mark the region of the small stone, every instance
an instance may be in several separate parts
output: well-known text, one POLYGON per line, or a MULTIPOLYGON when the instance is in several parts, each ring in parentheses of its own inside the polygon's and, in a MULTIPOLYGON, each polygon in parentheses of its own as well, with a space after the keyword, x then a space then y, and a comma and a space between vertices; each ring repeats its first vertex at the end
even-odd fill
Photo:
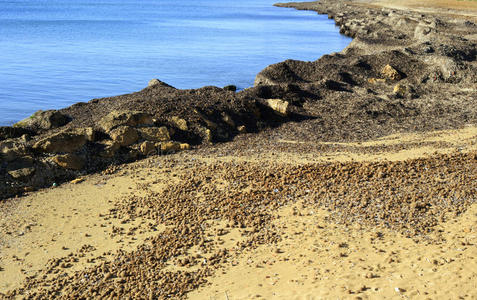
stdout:
POLYGON ((190 145, 187 143, 181 143, 180 146, 180 150, 188 150, 190 149, 190 145))
POLYGON ((75 179, 69 182, 72 184, 78 184, 85 181, 85 179, 83 178, 79 178, 75 179))
POLYGON ((240 126, 238 126, 237 129, 239 133, 246 133, 247 131, 246 126, 242 125, 240 126))
POLYGON ((395 287, 395 291, 398 293, 402 293, 406 291, 405 289, 397 287, 395 287))
POLYGON ((407 87, 401 84, 398 84, 394 86, 393 93, 400 96, 404 96, 407 92, 408 91, 407 87))

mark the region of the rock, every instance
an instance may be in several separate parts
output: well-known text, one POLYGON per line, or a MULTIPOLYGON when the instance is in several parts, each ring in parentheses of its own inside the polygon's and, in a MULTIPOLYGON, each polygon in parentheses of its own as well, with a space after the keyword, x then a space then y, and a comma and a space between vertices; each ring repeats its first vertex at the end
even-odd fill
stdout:
POLYGON ((151 79, 148 83, 148 87, 162 87, 175 89, 174 87, 158 79, 151 79))
POLYGON ((401 84, 396 84, 393 89, 393 93, 400 96, 404 96, 408 91, 408 88, 405 86, 401 84))
POLYGON ((66 132, 56 133, 41 140, 34 144, 33 149, 43 152, 54 153, 69 153, 74 152, 78 150, 86 144, 87 140, 86 135, 73 132, 64 131, 66 132))
POLYGON ((157 79, 151 79, 148 83, 148 87, 151 87, 156 85, 160 85, 161 81, 157 79))
POLYGON ((213 135, 211 130, 209 129, 205 129, 205 138, 206 142, 211 143, 213 142, 213 135))
POLYGON ((120 126, 110 131, 109 134, 113 141, 117 142, 120 146, 128 146, 134 144, 139 138, 138 132, 136 129, 129 126, 120 126))
POLYGON ((237 129, 239 133, 246 133, 247 131, 246 126, 242 125, 240 126, 238 126, 237 129))
POLYGON ((42 131, 60 127, 65 125, 71 120, 68 116, 61 113, 55 110, 41 111, 41 110, 36 112, 31 116, 25 119, 20 121, 13 125, 15 127, 20 127, 25 128, 36 131, 42 131))
POLYGON ((22 137, 20 136, 27 135, 34 135, 34 132, 26 128, 18 127, 1 126, 0 129, 0 141, 8 139, 22 137))
POLYGON ((190 150, 190 145, 187 143, 181 143, 180 146, 180 150, 190 150))
POLYGON ((0 142, 0 158, 4 159, 7 161, 12 161, 23 155, 27 154, 28 151, 25 144, 12 139, 11 139, 0 142))
POLYGON ((166 142, 158 144, 160 145, 161 152, 165 153, 169 153, 176 152, 180 150, 181 150, 181 144, 177 142, 172 142, 166 142))
POLYGON ((106 158, 110 158, 114 156, 119 149, 120 148, 120 144, 114 141, 103 141, 100 143, 99 144, 103 146, 103 147, 102 151, 99 152, 99 156, 106 158))
POLYGON ((369 78, 368 81, 368 83, 373 84, 381 83, 385 83, 386 81, 385 79, 375 78, 369 78))
POLYGON ((287 116, 289 112, 288 110, 289 106, 289 103, 280 99, 267 99, 266 102, 267 106, 268 106, 272 109, 279 115, 283 116, 287 116))
POLYGON ((402 77, 400 73, 394 68, 390 65, 388 64, 381 70, 382 75, 392 80, 398 80, 402 79, 402 77))
POLYGON ((237 88, 235 85, 228 85, 226 86, 222 89, 229 91, 236 92, 237 88))
POLYGON ((70 181, 71 184, 78 184, 83 182, 86 180, 83 178, 77 178, 75 179, 70 181))
POLYGON ((85 163, 83 158, 79 157, 78 155, 72 154, 67 154, 63 155, 58 155, 53 158, 53 161, 58 165, 66 169, 77 170, 81 170, 84 166, 85 163))
POLYGON ((8 174, 13 178, 19 180, 26 179, 32 176, 33 176, 34 172, 35 172, 35 168, 31 167, 27 168, 25 168, 9 171, 8 174))
POLYGON ((143 125, 154 125, 153 119, 151 115, 143 112, 133 111, 116 111, 111 112, 99 121, 99 126, 105 130, 106 132, 110 131, 115 128, 121 126, 134 126, 132 127, 143 125))
POLYGON ((157 154, 157 150, 155 144, 149 141, 144 141, 140 146, 140 150, 143 155, 147 156, 157 154))
POLYGON ((91 127, 86 127, 82 128, 76 128, 69 131, 72 132, 79 134, 82 134, 86 136, 87 140, 91 142, 95 142, 98 138, 98 132, 91 127))
POLYGON ((167 128, 163 126, 164 127, 154 127, 140 128, 139 131, 142 139, 149 141, 158 142, 163 142, 168 141, 170 140, 170 136, 169 132, 167 128))

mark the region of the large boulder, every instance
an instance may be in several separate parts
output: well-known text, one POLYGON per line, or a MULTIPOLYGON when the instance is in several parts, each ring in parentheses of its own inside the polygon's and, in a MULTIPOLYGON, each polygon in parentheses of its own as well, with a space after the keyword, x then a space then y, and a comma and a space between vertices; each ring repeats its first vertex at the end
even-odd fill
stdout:
POLYGON ((69 154, 62 155, 58 155, 53 158, 53 161, 61 167, 65 168, 66 169, 77 170, 81 170, 84 166, 85 164, 84 159, 77 155, 69 153, 69 154))
POLYGON ((120 126, 110 131, 109 134, 113 141, 117 142, 120 146, 128 146, 134 144, 139 138, 138 132, 135 128, 128 126, 120 126))
POLYGON ((139 128, 139 131, 142 139, 149 141, 156 142, 160 142, 167 141, 171 140, 169 132, 167 128, 163 126, 164 127, 151 127, 139 128))
POLYGON ((99 126, 107 132, 117 127, 122 126, 134 126, 132 127, 143 125, 153 125, 154 123, 153 119, 151 115, 143 112, 133 111, 116 111, 111 112, 99 121, 99 126))
POLYGON ((289 103, 280 99, 267 99, 266 102, 267 106, 268 106, 277 114, 281 116, 288 116, 289 112, 289 103))
POLYGON ((70 122, 71 118, 70 117, 59 112, 55 110, 41 111, 41 110, 36 112, 31 116, 25 119, 20 121, 13 125, 15 127, 25 128, 36 131, 44 131, 63 126, 70 122))
POLYGON ((87 141, 87 137, 83 134, 78 133, 74 132, 60 132, 47 137, 37 142, 33 145, 33 149, 41 152, 54 153, 69 153, 74 152, 78 150, 84 146, 87 141))

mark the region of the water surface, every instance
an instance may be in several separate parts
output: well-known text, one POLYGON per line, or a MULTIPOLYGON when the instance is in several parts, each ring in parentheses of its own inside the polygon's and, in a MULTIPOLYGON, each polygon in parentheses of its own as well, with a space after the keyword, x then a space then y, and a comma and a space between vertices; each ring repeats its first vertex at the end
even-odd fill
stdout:
POLYGON ((82 101, 141 90, 151 78, 158 78, 178 88, 196 88, 206 85, 224 86, 230 84, 243 88, 251 86, 256 74, 268 65, 288 59, 315 60, 323 54, 342 50, 351 40, 339 34, 334 22, 313 12, 273 7, 274 0, 185 0, 179 1, 159 0, 0 0, 0 125, 11 124, 40 109, 57 109, 82 101))

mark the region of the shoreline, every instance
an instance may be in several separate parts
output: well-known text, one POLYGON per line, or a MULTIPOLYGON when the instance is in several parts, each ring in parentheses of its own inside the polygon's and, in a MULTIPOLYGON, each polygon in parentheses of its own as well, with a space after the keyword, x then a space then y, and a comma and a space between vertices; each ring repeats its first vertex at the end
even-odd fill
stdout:
MULTIPOLYGON (((118 27, 113 40, 120 39, 121 48, 114 46, 102 53, 85 49, 80 45, 91 43, 90 38, 96 38, 98 42, 107 42, 101 37, 107 33, 103 27, 91 36, 82 36, 84 27, 79 24, 57 23, 58 39, 66 31, 73 31, 75 38, 74 45, 65 45, 65 49, 46 47, 44 53, 56 53, 59 58, 43 69, 38 61, 39 50, 31 49, 30 80, 37 82, 30 88, 22 88, 13 76, 28 73, 27 69, 13 64, 14 56, 23 56, 22 48, 15 52, 9 45, 1 48, 12 54, 0 60, 4 62, 6 73, 1 76, 5 79, 3 112, 0 116, 0 126, 10 126, 32 115, 36 110, 63 109, 78 102, 133 93, 146 87, 149 80, 158 76, 163 81, 179 89, 196 89, 210 85, 221 87, 233 84, 241 89, 251 87, 256 74, 267 66, 290 57, 305 60, 314 60, 325 53, 342 50, 351 39, 338 34, 333 23, 324 16, 317 18, 310 12, 295 13, 273 6, 271 0, 252 1, 247 0, 237 4, 229 3, 222 5, 211 2, 202 2, 194 13, 185 7, 171 3, 158 4, 151 1, 130 16, 123 16, 130 26, 130 30, 139 31, 135 38, 127 36, 127 28, 118 27), (158 36, 173 37, 177 31, 182 38, 181 42, 172 40, 171 46, 177 48, 171 56, 166 47, 169 42, 158 36), (179 11, 183 11, 184 16, 172 21, 171 26, 162 26, 152 30, 158 24, 155 19, 167 22, 173 16, 182 15, 179 11), (104 54, 119 63, 102 68, 101 63, 104 54), (80 68, 83 61, 91 61, 86 71, 69 73, 67 69, 80 68), (145 12, 142 31, 132 19, 145 12), (63 51, 74 52, 75 59, 69 62, 63 51), (236 5, 233 20, 225 17, 230 9, 236 5), (217 27, 214 39, 209 41, 212 27, 217 27), (144 47, 141 55, 127 55, 144 47), (201 18, 200 23, 190 23, 189 18, 201 18), (46 82, 35 75, 44 71, 46 82), (207 28, 199 29, 205 21, 209 22, 207 28), (197 16, 203 10, 211 12, 197 16), (138 64, 137 59, 145 60, 143 64, 138 64), (295 47, 288 47, 291 42, 295 47), (186 28, 187 32, 179 33, 186 28), (150 14, 143 10, 151 10, 150 14), (187 49, 192 45, 195 49, 187 49)), ((20 38, 17 34, 27 34, 30 23, 26 18, 21 30, 7 29, 6 35, 14 34, 10 45, 20 38)), ((132 4, 122 3, 109 12, 121 16, 132 4)), ((103 2, 97 4, 98 16, 108 17, 103 2)), ((53 41, 57 39, 43 31, 39 28, 38 34, 53 41)), ((15 10, 23 8, 22 3, 8 5, 15 10)), ((59 12, 60 6, 53 5, 50 12, 59 12)), ((84 11, 75 11, 70 17, 76 17, 84 11)), ((87 14, 81 24, 94 16, 87 14)), ((72 7, 81 7, 80 3, 68 5, 72 7)), ((35 11, 30 17, 36 18, 39 12, 35 11)), ((30 47, 36 47, 34 42, 30 47)))
POLYGON ((44 187, 62 177, 74 181, 36 192, 26 191, 26 196, 0 202, 1 230, 9 233, 0 238, 0 274, 10 286, 0 287, 2 297, 124 297, 161 299, 172 298, 209 299, 213 297, 234 299, 303 297, 307 296, 378 298, 415 297, 475 297, 476 238, 477 136, 477 23, 425 13, 363 6, 361 1, 325 1, 276 5, 327 13, 353 41, 346 49, 311 62, 289 60, 267 67, 256 76, 255 86, 236 93, 233 87, 178 90, 156 79, 146 89, 132 94, 94 100, 33 118, 18 134, 38 130, 39 136, 15 138, 9 153, 18 170, 36 169, 17 180, 20 189, 34 182, 44 187), (59 127, 43 129, 55 124, 59 127))

